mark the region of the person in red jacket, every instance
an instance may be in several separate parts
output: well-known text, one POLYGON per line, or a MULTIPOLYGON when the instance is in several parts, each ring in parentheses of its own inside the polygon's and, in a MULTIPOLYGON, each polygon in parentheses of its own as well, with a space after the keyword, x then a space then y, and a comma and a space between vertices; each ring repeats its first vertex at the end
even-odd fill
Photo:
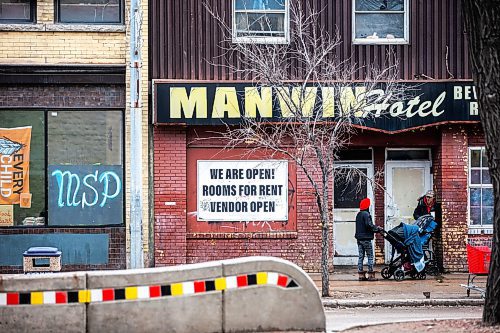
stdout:
POLYGON ((369 198, 366 198, 360 201, 360 210, 356 217, 356 227, 355 238, 357 239, 358 251, 358 275, 360 281, 376 281, 374 269, 374 255, 372 241, 374 238, 374 233, 381 231, 383 229, 374 225, 369 210, 371 202, 369 198), (366 273, 363 269, 363 264, 365 253, 368 259, 368 278, 366 278, 366 273))

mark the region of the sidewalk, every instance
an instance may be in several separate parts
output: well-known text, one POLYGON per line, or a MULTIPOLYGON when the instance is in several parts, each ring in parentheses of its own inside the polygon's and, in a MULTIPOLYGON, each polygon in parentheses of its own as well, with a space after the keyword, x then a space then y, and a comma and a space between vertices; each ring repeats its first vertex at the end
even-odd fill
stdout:
MULTIPOLYGON (((357 267, 337 267, 334 273, 330 275, 330 293, 331 297, 323 298, 324 308, 353 307, 388 306, 436 306, 481 305, 485 302, 479 292, 471 290, 470 297, 467 297, 467 290, 460 284, 467 284, 468 273, 458 273, 444 274, 440 276, 427 276, 427 280, 414 280, 406 277, 403 281, 396 281, 392 278, 387 280, 382 279, 379 273, 382 266, 376 267, 378 282, 358 281, 357 267), (430 292, 430 297, 426 298, 423 292, 430 292)), ((481 287, 485 286, 486 276, 479 276, 474 279, 474 284, 481 287)), ((321 274, 309 274, 321 290, 321 274)))

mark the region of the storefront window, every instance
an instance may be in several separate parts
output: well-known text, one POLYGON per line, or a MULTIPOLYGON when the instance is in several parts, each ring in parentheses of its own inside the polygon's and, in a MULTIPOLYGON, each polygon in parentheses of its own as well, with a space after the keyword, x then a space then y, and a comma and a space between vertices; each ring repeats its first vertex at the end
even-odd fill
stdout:
POLYGON ((44 225, 46 221, 45 204, 46 200, 45 181, 45 122, 44 111, 21 111, 0 111, 0 223, 0 227, 44 225))
POLYGON ((48 185, 49 225, 98 225, 121 224, 123 216, 123 183, 122 148, 123 144, 122 121, 122 113, 118 111, 58 111, 48 113, 48 185))
POLYGON ((469 148, 469 219, 471 227, 483 227, 483 226, 491 228, 493 221, 494 202, 493 197, 493 189, 488 167, 486 152, 484 147, 478 148, 469 148))
POLYGON ((88 226, 123 224, 123 115, 121 111, 0 111, 0 227, 61 225, 68 226, 88 226))

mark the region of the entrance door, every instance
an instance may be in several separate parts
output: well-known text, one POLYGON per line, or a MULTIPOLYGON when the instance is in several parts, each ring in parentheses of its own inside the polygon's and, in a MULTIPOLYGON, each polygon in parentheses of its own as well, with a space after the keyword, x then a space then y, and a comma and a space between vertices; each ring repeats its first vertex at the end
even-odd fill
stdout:
MULTIPOLYGON (((334 210, 333 214, 334 218, 333 230, 334 250, 334 265, 357 265, 358 255, 357 243, 354 237, 355 231, 355 220, 356 216, 359 211, 359 203, 361 199, 368 197, 372 202, 371 209, 372 217, 374 204, 372 187, 369 181, 364 177, 355 176, 351 177, 341 176, 336 176, 334 183, 334 210)), ((372 164, 358 164, 339 164, 335 166, 347 169, 356 168, 368 177, 369 180, 373 179, 373 168, 372 164)))
MULTIPOLYGON (((385 176, 387 190, 385 200, 386 205, 385 214, 385 230, 390 230, 402 222, 407 223, 414 223, 413 212, 417 204, 417 200, 421 196, 428 190, 432 188, 430 169, 430 161, 387 161, 385 176)), ((386 239, 385 244, 385 258, 386 262, 390 262, 392 247, 386 239)))

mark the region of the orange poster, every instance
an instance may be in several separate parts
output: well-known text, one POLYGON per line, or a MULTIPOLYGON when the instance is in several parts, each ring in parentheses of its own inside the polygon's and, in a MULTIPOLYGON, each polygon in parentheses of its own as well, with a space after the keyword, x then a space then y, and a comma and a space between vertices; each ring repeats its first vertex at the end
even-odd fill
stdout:
POLYGON ((32 126, 27 127, 11 128, 0 128, 0 205, 6 205, 19 204, 21 193, 30 193, 29 184, 30 145, 32 126))

